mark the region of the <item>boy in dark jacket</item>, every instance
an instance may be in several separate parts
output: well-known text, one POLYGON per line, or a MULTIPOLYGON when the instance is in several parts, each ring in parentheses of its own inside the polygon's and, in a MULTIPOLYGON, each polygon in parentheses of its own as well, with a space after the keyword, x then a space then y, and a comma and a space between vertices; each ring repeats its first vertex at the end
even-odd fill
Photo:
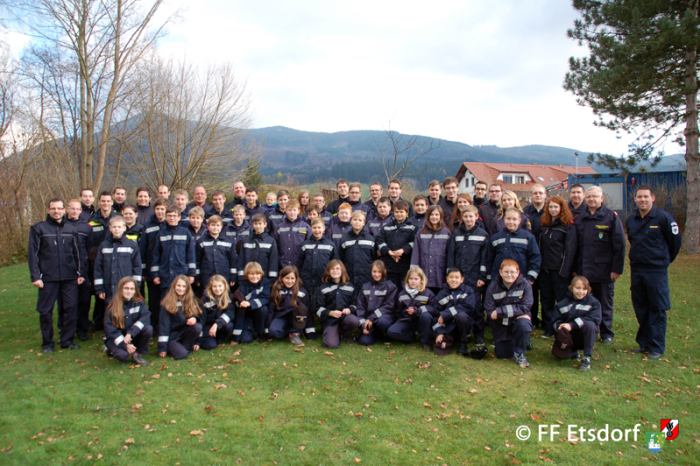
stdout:
POLYGON ((488 278, 493 279, 499 275, 500 264, 506 259, 512 259, 517 262, 530 284, 536 280, 539 274, 541 262, 541 256, 534 236, 529 232, 520 228, 521 213, 516 208, 509 208, 505 215, 506 228, 491 236, 487 259, 487 270, 490 274, 488 278))
POLYGON ((299 215, 300 209, 299 202, 294 199, 287 202, 285 216, 277 225, 275 229, 275 239, 277 242, 279 250, 279 265, 280 269, 288 265, 297 265, 298 258, 302 243, 311 237, 311 230, 310 225, 303 220, 299 215))
POLYGON ((239 278, 243 277, 245 266, 251 262, 257 262, 262 267, 264 276, 272 281, 277 280, 279 267, 278 248, 276 241, 270 234, 266 232, 267 222, 265 215, 261 214, 257 214, 253 216, 253 224, 254 234, 244 239, 241 244, 238 267, 237 268, 239 278))
POLYGON ((441 290, 435 298, 435 308, 440 317, 433 318, 433 331, 437 334, 436 343, 440 344, 445 335, 451 335, 455 342, 460 341, 456 354, 468 355, 467 340, 475 320, 475 295, 471 287, 465 284, 461 271, 457 268, 450 268, 447 272, 446 282, 441 290))
POLYGON ((487 275, 487 257, 489 242, 489 237, 485 230, 477 226, 478 216, 478 209, 473 206, 467 206, 462 213, 462 222, 452 235, 448 248, 446 265, 448 269, 454 267, 461 270, 465 284, 471 288, 475 294, 474 331, 476 346, 484 346, 484 331, 486 324, 484 319, 483 304, 483 295, 486 289, 487 275))
POLYGON ((352 229, 344 234, 341 240, 340 255, 340 259, 344 264, 351 283, 358 290, 371 279, 371 264, 376 258, 375 240, 372 236, 365 228, 365 213, 361 211, 353 212, 351 221, 352 229))
POLYGON ((126 225, 125 219, 119 215, 110 219, 109 229, 111 234, 99 246, 95 263, 95 290, 99 298, 109 303, 117 288, 119 282, 123 277, 131 276, 140 285, 142 278, 142 266, 139 249, 136 242, 125 237, 126 225))
POLYGON ((153 264, 150 271, 153 275, 155 284, 160 285, 163 297, 167 292, 173 279, 180 274, 188 276, 190 284, 194 283, 196 272, 195 243, 187 227, 180 226, 181 216, 177 206, 171 205, 166 209, 166 225, 158 232, 153 255, 153 264))
POLYGON ((220 235, 223 225, 223 220, 217 215, 210 217, 208 231, 197 241, 195 254, 197 266, 197 279, 194 281, 199 284, 201 290, 204 290, 208 285, 211 277, 218 274, 224 277, 229 286, 233 287, 237 279, 237 272, 238 256, 236 253, 234 244, 220 235))
POLYGON ((491 323, 493 332, 496 357, 506 359, 514 356, 516 362, 520 367, 525 368, 530 366, 525 356, 529 340, 533 327, 531 322, 530 311, 533 301, 533 296, 530 282, 523 277, 517 262, 511 259, 506 259, 501 264, 499 273, 490 284, 485 294, 484 309, 491 323))
POLYGON ((377 248, 387 269, 388 277, 399 289, 410 267, 413 244, 417 229, 412 220, 408 219, 409 211, 409 204, 403 200, 398 200, 394 205, 394 219, 383 226, 379 234, 376 239, 377 248))
POLYGON ((148 308, 151 315, 151 324, 156 336, 159 329, 159 324, 160 302, 162 298, 161 293, 160 286, 154 282, 155 275, 151 271, 153 264, 153 253, 158 235, 160 231, 166 225, 165 216, 169 201, 164 198, 158 198, 154 204, 154 213, 150 220, 144 226, 143 232, 139 240, 139 247, 141 256, 143 275, 146 282, 148 293, 148 308))

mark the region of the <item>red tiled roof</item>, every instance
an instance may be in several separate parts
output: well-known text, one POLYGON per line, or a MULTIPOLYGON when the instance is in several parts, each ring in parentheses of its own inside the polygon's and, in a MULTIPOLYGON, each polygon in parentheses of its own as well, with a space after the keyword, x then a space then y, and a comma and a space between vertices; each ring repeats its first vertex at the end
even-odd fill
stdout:
MULTIPOLYGON (((456 178, 461 181, 467 170, 479 180, 484 181, 489 184, 497 180, 498 176, 503 172, 510 173, 527 173, 533 181, 529 181, 524 185, 507 185, 510 186, 515 186, 517 190, 522 190, 522 187, 534 184, 540 182, 547 184, 564 181, 567 179, 567 174, 576 174, 576 167, 559 165, 513 164, 490 163, 464 162, 457 173, 456 178), (540 180, 539 176, 545 180, 540 180)), ((589 167, 578 167, 578 174, 593 174, 598 172, 589 167)), ((514 189, 509 186, 507 189, 514 189)))

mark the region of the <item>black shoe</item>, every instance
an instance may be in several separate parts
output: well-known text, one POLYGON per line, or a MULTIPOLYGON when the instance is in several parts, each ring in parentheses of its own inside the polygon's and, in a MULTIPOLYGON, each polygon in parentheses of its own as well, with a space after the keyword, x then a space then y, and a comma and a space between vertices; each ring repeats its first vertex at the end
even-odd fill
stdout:
POLYGON ((603 338, 601 342, 604 345, 611 345, 613 341, 613 338, 607 337, 605 338, 603 338))
POLYGON ((526 345, 526 349, 529 351, 533 350, 534 348, 534 346, 530 337, 528 335, 528 340, 526 345))
POLYGON ((457 354, 465 356, 468 355, 468 347, 466 342, 460 342, 460 343, 457 350, 457 354))
POLYGON ((54 353, 54 348, 52 347, 47 347, 43 348, 43 353, 45 354, 49 354, 54 353))
POLYGON ((80 349, 80 346, 76 344, 72 343, 69 345, 65 346, 61 346, 61 348, 65 349, 74 350, 80 349))
POLYGON ((656 360, 660 359, 662 355, 661 353, 653 352, 649 352, 651 353, 647 354, 647 358, 651 359, 656 360))
POLYGON ((645 353, 650 351, 646 348, 643 348, 639 347, 632 350, 632 353, 645 353))
POLYGON ((540 336, 543 338, 550 339, 554 337, 554 335, 548 332, 546 332, 540 336))
POLYGON ((479 336, 475 336, 475 346, 480 347, 485 346, 484 336, 482 335, 477 335, 479 336))
POLYGON ((148 366, 151 364, 150 363, 143 359, 143 357, 138 353, 133 353, 133 354, 132 358, 134 362, 141 366, 148 366))
POLYGON ((422 345, 422 349, 427 352, 429 352, 433 350, 432 346, 430 344, 424 343, 422 345))
POLYGON ((579 370, 585 372, 589 371, 591 366, 590 357, 584 356, 581 361, 580 365, 579 370))
POLYGON ((258 334, 256 338, 257 342, 261 343, 261 344, 266 342, 267 340, 264 335, 262 335, 258 334))
POLYGON ((82 341, 88 341, 89 338, 87 333, 78 333, 77 336, 78 339, 82 341))

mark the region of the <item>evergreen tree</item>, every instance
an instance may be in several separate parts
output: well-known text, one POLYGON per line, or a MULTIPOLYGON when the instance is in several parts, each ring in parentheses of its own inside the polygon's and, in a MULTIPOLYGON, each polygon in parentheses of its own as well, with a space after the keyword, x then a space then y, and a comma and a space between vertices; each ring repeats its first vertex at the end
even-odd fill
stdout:
POLYGON ((687 167, 687 220, 685 232, 687 254, 699 253, 700 213, 700 157, 698 151, 698 51, 700 44, 699 0, 574 0, 573 7, 583 15, 568 32, 569 36, 589 48, 590 56, 582 59, 572 57, 564 86, 578 97, 579 104, 592 107, 597 119, 595 124, 616 131, 639 135, 626 156, 616 157, 605 154, 590 154, 589 161, 620 169, 632 167, 645 160, 655 163, 663 153, 656 150, 659 145, 668 139, 685 146, 687 167))
POLYGON ((245 171, 244 182, 245 185, 248 186, 258 187, 264 183, 263 178, 260 172, 259 164, 259 160, 257 157, 247 159, 245 171))

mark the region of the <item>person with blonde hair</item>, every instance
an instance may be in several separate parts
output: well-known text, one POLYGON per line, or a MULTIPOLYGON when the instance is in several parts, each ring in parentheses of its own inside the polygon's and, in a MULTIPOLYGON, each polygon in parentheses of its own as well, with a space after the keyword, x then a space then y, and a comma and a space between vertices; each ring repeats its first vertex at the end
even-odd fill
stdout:
POLYGON ((516 193, 510 190, 505 190, 502 195, 500 206, 493 219, 491 226, 490 235, 492 236, 499 232, 505 228, 505 215, 508 209, 517 209, 520 213, 520 221, 519 228, 531 232, 532 226, 529 217, 524 212, 517 197, 516 193))
POLYGON ((177 275, 173 281, 162 302, 160 312, 158 346, 159 355, 162 359, 169 353, 177 360, 187 358, 191 352, 200 350, 200 346, 198 342, 202 335, 202 326, 205 319, 189 280, 185 275, 177 275))
POLYGON ((427 278, 421 267, 411 267, 406 275, 403 290, 398 294, 397 305, 395 313, 396 319, 395 323, 388 328, 387 334, 389 338, 411 344, 415 338, 416 332, 420 333, 422 348, 426 351, 432 351, 431 338, 431 329, 433 317, 439 317, 434 308, 434 294, 427 287, 427 278))
POLYGON ((201 305, 205 312, 205 318, 203 324, 203 334, 201 340, 201 349, 208 350, 215 349, 218 345, 223 344, 225 339, 232 333, 234 325, 235 313, 235 307, 230 297, 230 290, 227 278, 217 274, 212 276, 206 284, 204 295, 201 300, 201 305))

